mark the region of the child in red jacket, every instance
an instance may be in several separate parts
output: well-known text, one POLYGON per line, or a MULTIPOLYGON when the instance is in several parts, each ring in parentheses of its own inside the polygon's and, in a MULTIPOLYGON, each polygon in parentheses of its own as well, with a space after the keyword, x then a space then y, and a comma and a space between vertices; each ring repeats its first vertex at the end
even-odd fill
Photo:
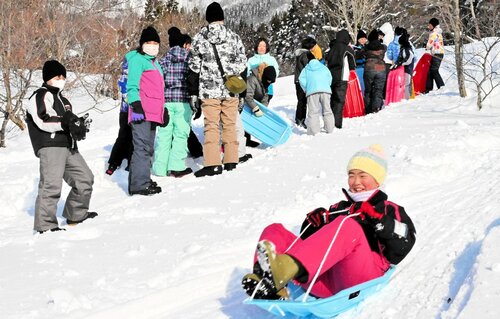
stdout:
POLYGON ((316 297, 325 298, 333 295, 342 290, 381 276, 388 270, 391 264, 397 264, 409 253, 415 242, 415 227, 403 207, 387 200, 387 195, 379 189, 386 177, 387 165, 383 151, 380 145, 373 145, 368 148, 355 153, 347 166, 349 190, 342 190, 347 198, 327 208, 318 208, 307 214, 299 237, 284 228, 282 224, 272 224, 266 227, 260 237, 254 261, 253 273, 244 276, 242 284, 247 293, 261 299, 273 299, 286 298, 287 294, 286 289, 287 283, 292 280, 307 289, 312 284, 311 294, 316 297))

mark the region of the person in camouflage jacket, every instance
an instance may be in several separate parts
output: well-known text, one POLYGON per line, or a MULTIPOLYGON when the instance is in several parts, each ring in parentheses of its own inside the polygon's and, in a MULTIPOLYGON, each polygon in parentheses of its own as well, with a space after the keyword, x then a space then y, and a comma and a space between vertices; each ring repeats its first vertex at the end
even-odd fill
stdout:
POLYGON ((215 45, 223 69, 226 75, 239 75, 245 70, 247 61, 243 44, 239 36, 224 25, 224 13, 221 7, 216 1, 207 6, 206 17, 209 25, 201 29, 199 33, 194 36, 190 53, 189 66, 191 73, 196 75, 198 81, 190 81, 188 74, 188 91, 192 97, 191 102, 193 109, 196 109, 196 96, 200 98, 204 117, 205 141, 203 150, 204 156, 204 168, 194 174, 198 177, 220 174, 222 170, 220 151, 219 127, 222 123, 222 141, 224 148, 224 170, 233 170, 238 162, 238 143, 235 126, 238 109, 238 97, 228 91, 224 84, 223 75, 219 70, 214 50, 215 45))

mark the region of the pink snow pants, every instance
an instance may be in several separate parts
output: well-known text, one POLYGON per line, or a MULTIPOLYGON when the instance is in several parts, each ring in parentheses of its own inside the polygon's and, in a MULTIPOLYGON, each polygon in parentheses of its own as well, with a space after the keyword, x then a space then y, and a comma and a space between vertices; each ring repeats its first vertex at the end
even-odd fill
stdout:
MULTIPOLYGON (((331 296, 342 290, 378 277, 382 276, 391 265, 384 256, 371 250, 362 228, 355 219, 339 216, 333 221, 323 227, 305 240, 300 239, 286 253, 299 261, 308 273, 307 283, 298 283, 307 289, 315 275, 332 240, 342 221, 346 219, 341 228, 321 270, 320 274, 311 291, 312 295, 322 298, 331 296)), ((275 244, 277 254, 283 254, 298 236, 289 231, 281 224, 276 223, 268 226, 264 229, 259 240, 267 240, 275 244)))

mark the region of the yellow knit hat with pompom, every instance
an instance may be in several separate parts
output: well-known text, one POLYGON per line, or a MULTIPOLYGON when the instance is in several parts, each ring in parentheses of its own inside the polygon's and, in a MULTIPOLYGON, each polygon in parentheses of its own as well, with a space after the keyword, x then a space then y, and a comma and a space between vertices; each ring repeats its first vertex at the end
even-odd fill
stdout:
POLYGON ((371 175, 377 181, 379 185, 382 185, 386 177, 387 173, 387 162, 383 148, 380 144, 372 144, 366 149, 361 150, 355 153, 348 163, 347 168, 347 172, 354 169, 358 169, 363 171, 371 175))

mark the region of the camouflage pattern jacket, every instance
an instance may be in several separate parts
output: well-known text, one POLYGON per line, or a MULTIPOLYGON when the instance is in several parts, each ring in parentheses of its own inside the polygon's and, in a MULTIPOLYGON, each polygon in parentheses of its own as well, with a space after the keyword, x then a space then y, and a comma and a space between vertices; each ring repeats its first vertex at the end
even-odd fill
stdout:
POLYGON ((243 43, 238 35, 221 24, 217 23, 212 23, 207 26, 202 28, 199 33, 195 35, 190 52, 189 67, 192 72, 199 74, 199 97, 202 99, 215 99, 228 98, 233 95, 225 88, 223 78, 219 70, 212 44, 216 45, 217 50, 221 63, 226 75, 234 75, 242 73, 246 67, 247 60, 243 43))

